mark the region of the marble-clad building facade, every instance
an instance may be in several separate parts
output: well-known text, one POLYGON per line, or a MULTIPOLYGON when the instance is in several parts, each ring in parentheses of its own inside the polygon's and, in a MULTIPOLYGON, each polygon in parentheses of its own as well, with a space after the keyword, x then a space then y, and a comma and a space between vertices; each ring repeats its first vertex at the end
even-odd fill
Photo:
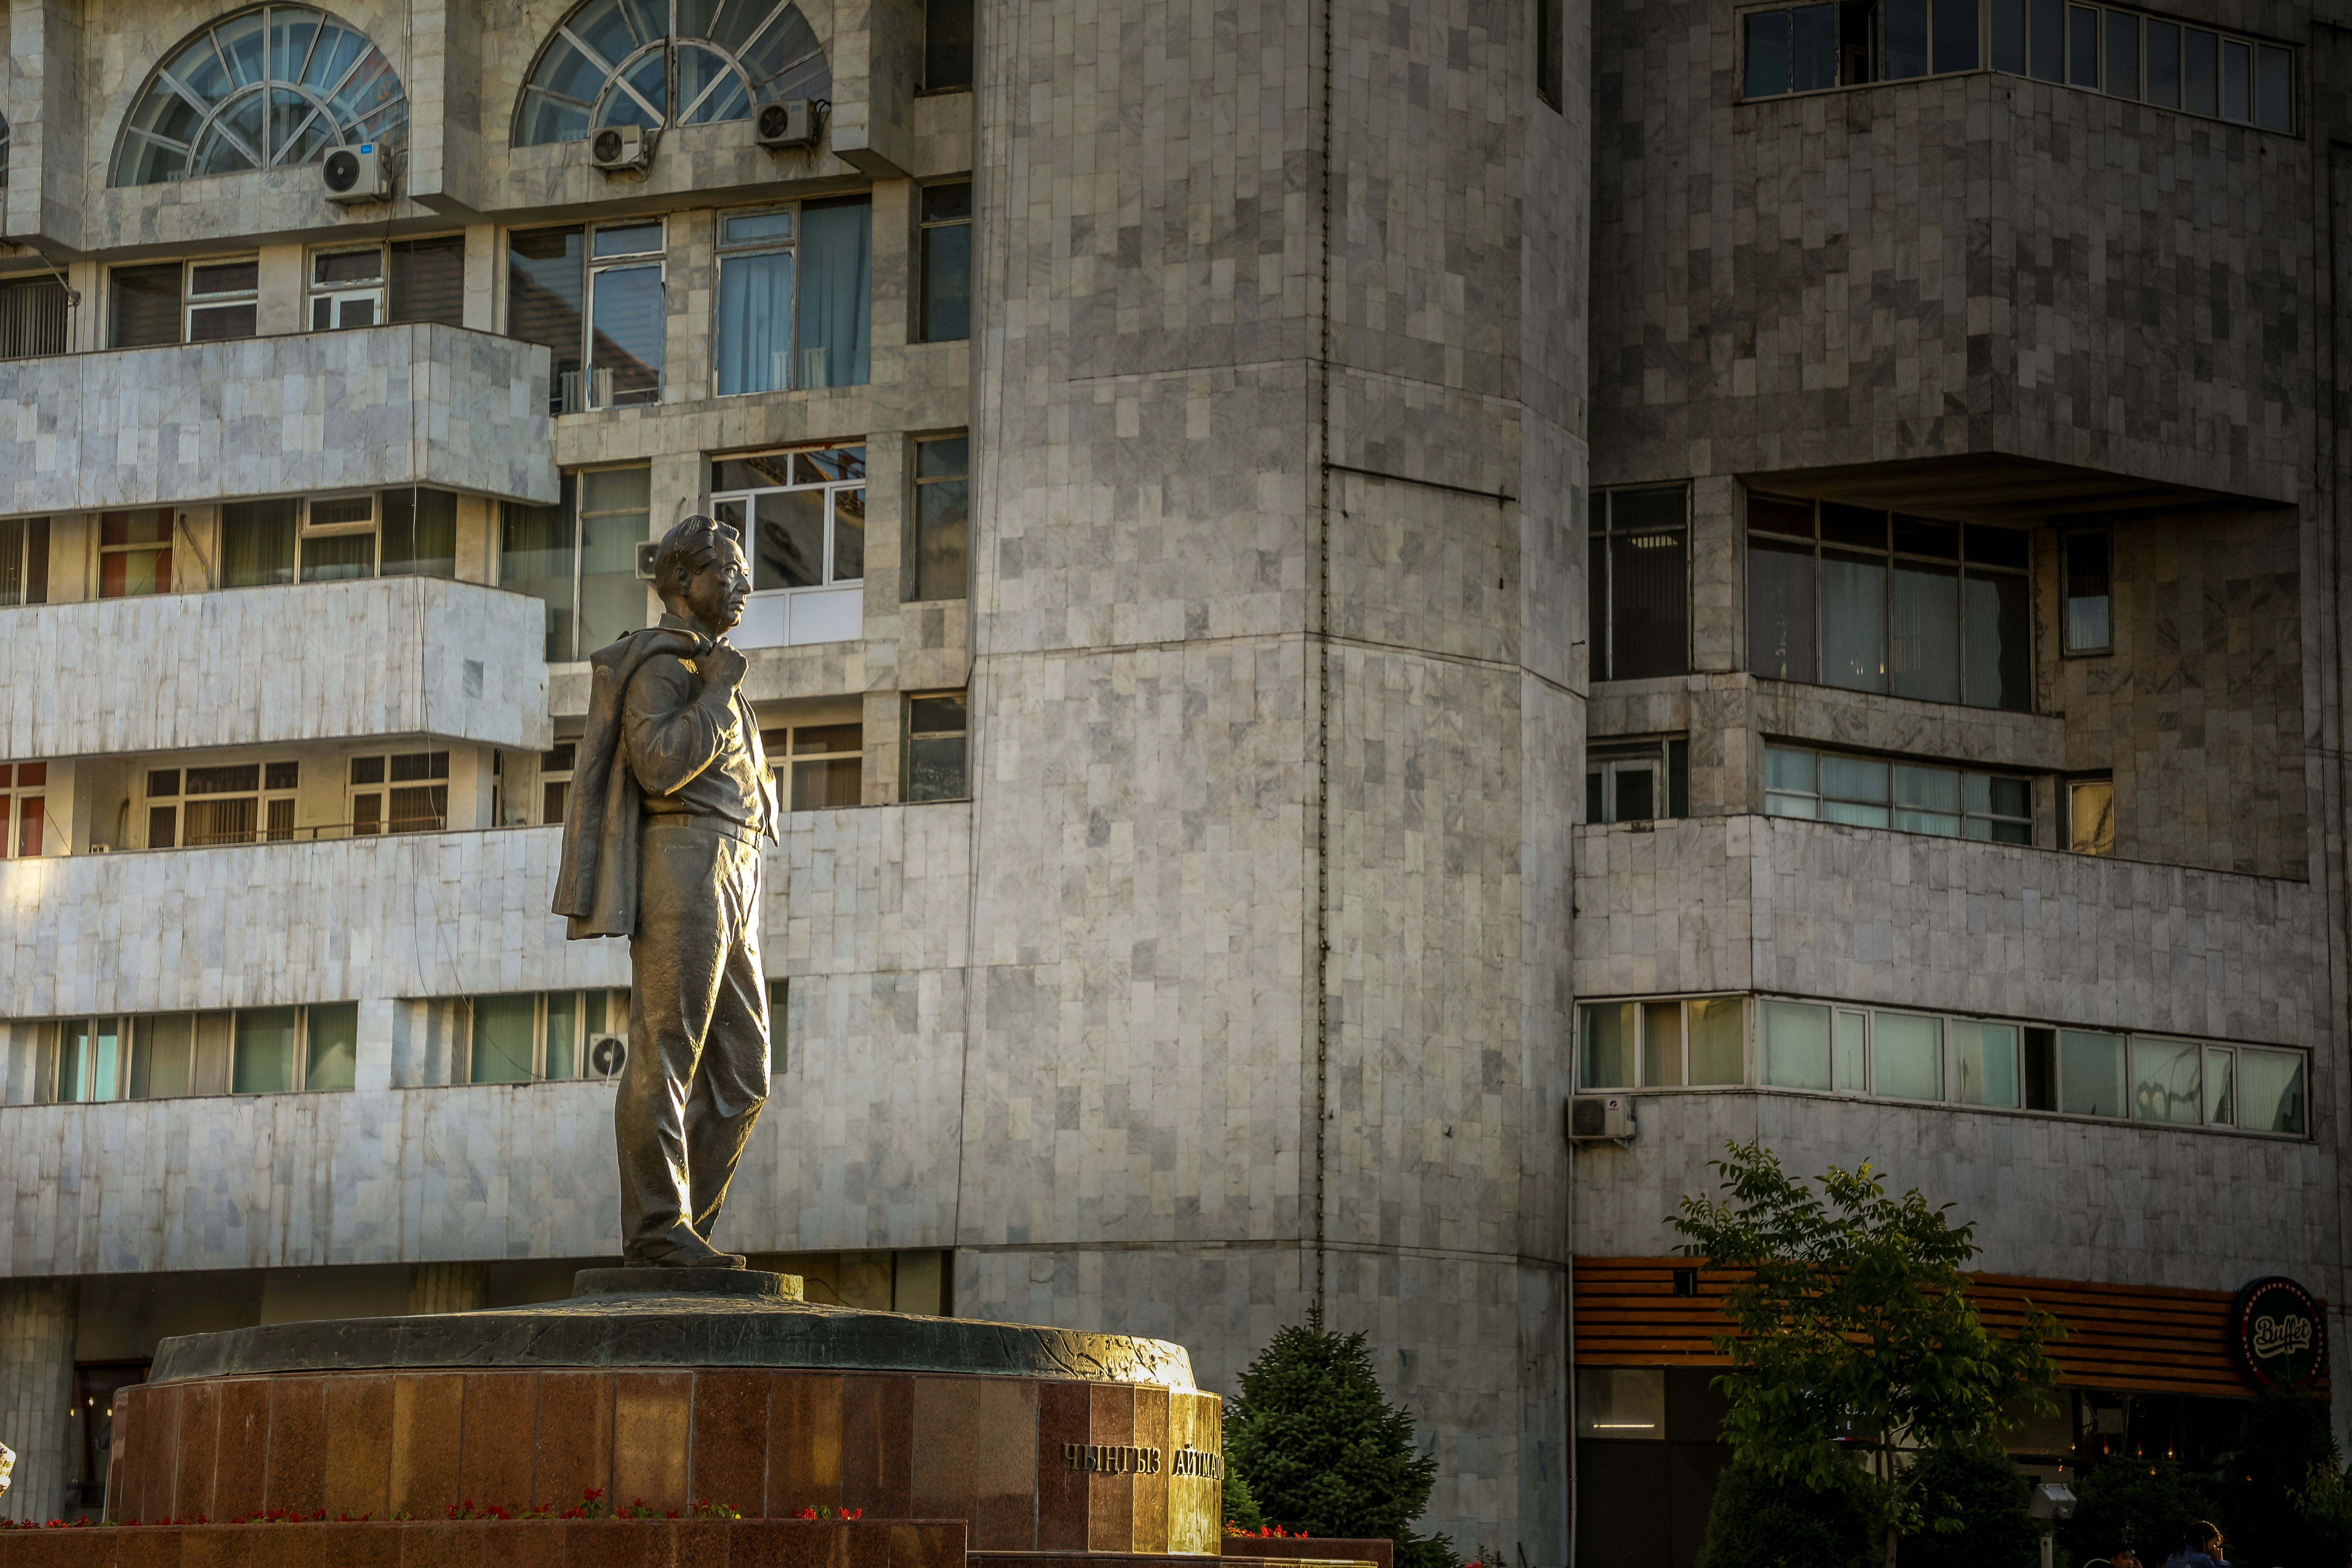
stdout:
POLYGON ((792 806, 767 880, 777 1078, 719 1239, 805 1274, 817 1299, 1171 1337, 1221 1392, 1274 1331, 1314 1310, 1368 1341, 1440 1471, 1426 1527, 1543 1565, 1625 1556, 1579 1437, 1579 1369, 1623 1362, 1579 1316, 1576 1260, 1660 1258, 1667 1213, 1727 1138, 1762 1135, 1802 1168, 1866 1158, 1970 1210, 1993 1272, 2213 1293, 2277 1272, 2341 1301, 2340 668, 2326 34, 2307 7, 2207 5, 2259 90, 2283 51, 2293 101, 2206 116, 1994 68, 1777 92, 1749 68, 1759 11, 1717 4, 794 4, 741 20, 686 4, 25 0, 8 8, 0 263, 0 1436, 20 1450, 18 1515, 95 1507, 109 1396, 173 1332, 543 1299, 613 1247, 609 1074, 630 977, 619 943, 569 943, 547 910, 590 650, 652 613, 635 548, 693 510, 743 519, 758 561, 746 683, 792 806), (238 95, 268 81, 394 155, 389 200, 336 205, 295 121, 239 120, 238 95), (1566 1103, 1580 1088, 1633 1096, 1632 1141, 1570 1142, 1566 1103), (814 147, 761 146, 752 108, 802 97, 824 106, 814 147), (597 168, 590 122, 658 130, 643 167, 597 168))

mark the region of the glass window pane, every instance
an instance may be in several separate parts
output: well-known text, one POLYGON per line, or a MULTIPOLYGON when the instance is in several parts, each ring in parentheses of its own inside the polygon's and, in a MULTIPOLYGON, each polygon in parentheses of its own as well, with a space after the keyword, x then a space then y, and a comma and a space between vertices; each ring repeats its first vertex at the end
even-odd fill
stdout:
POLYGON ((2069 27, 2068 50, 2068 83, 2073 86, 2095 89, 2099 86, 2099 11, 2094 6, 2070 5, 2068 9, 2069 27))
POLYGON ((2023 574, 1983 572, 1971 568, 1966 575, 1966 702, 1974 706, 2029 713, 2032 709, 2032 675, 2030 580, 2023 574))
POLYGON ((530 994, 478 996, 474 999, 471 1058, 467 1081, 478 1084, 529 1082, 533 1077, 533 1036, 536 1026, 536 995, 530 994))
POLYGON ((1815 562, 1811 549, 1769 543, 1751 536, 1748 556, 1748 599, 1749 668, 1756 676, 1808 683, 1817 680, 1815 648, 1815 562))
POLYGON ((600 513, 604 503, 645 508, 649 483, 649 468, 595 471, 583 476, 581 579, 580 657, 583 657, 646 624, 646 584, 635 576, 635 546, 648 537, 649 513, 644 509, 600 513))
POLYGON ((1889 547, 1889 516, 1884 510, 1826 501, 1820 508, 1822 537, 1826 543, 1850 545, 1883 552, 1889 547))
POLYGON ((544 657, 551 662, 567 662, 578 657, 573 645, 573 552, 572 498, 576 481, 569 474, 563 478, 564 501, 556 507, 535 507, 509 501, 502 504, 499 585, 508 590, 538 597, 543 602, 546 631, 544 657))
POLYGON ((1625 679, 1682 674, 1687 670, 1685 618, 1687 599, 1685 533, 1679 530, 1617 533, 1610 542, 1612 574, 1610 595, 1610 679, 1625 679))
POLYGON ((1960 688, 1959 576, 1957 568, 1900 560, 1895 564, 1888 645, 1890 686, 1894 695, 1923 700, 1947 703, 1958 701, 1960 688))
POLYGON ((929 226, 921 231, 921 278, 920 341, 934 342, 966 340, 970 337, 971 226, 968 222, 929 226))
POLYGON ((2068 652, 2105 650, 2112 647, 2110 557, 2111 535, 2106 530, 2086 530, 2065 534, 2063 545, 2065 647, 2068 652))
POLYGON ((2282 47, 2264 45, 2257 47, 2256 122, 2266 131, 2285 132, 2292 130, 2292 51, 2282 47))
POLYGON ((453 492, 415 487, 383 491, 380 498, 383 520, 382 572, 384 576, 423 575, 452 580, 456 574, 457 498, 453 492))
POLYGON ((1579 1085, 1588 1089, 1631 1088, 1634 1083, 1634 1059, 1635 1005, 1628 1003, 1583 1006, 1583 1035, 1580 1055, 1579 1085))
POLYGON ((662 269, 658 264, 604 268, 593 279, 593 318, 592 334, 592 405, 598 407, 654 402, 658 397, 664 357, 666 326, 662 269))
POLYGON ((1656 815, 1655 806, 1656 796, 1654 763, 1621 763, 1612 764, 1606 770, 1612 796, 1608 819, 1612 822, 1634 822, 1653 820, 1656 815))
POLYGON ((1889 799, 1889 766, 1885 762, 1833 754, 1822 754, 1820 758, 1821 792, 1824 798, 1884 805, 1889 799))
POLYGON ((1955 770, 1897 763, 1894 768, 1895 826, 1906 831, 1958 836, 1961 829, 1959 775, 1955 770))
POLYGON ((2234 1125, 2236 1121, 2235 1090, 2235 1053, 2224 1047, 2208 1047, 2205 1056, 2203 1089, 2206 1122, 2218 1125, 2234 1125))
POLYGON ((89 1057, 91 1028, 88 1020, 69 1020, 59 1026, 55 1100, 58 1103, 80 1103, 89 1099, 89 1057))
POLYGON ((1934 0, 1933 70, 1938 74, 1971 70, 1978 68, 1979 47, 1978 0, 1934 0))
POLYGON ((768 491, 754 499, 752 563, 755 591, 814 586, 824 584, 825 491, 818 489, 768 491))
POLYGON ((2111 96, 2137 100, 2139 96, 2140 19, 2132 13, 2110 10, 2105 12, 2105 88, 2111 96))
POLYGON ((2221 118, 2243 123, 2251 121, 2251 100, 2250 77, 2252 58, 2251 47, 2243 41, 2223 38, 2221 52, 2221 118))
POLYGON ((1688 1080, 1691 1085, 1735 1085, 1744 1082, 1744 1000, 1738 997, 1696 999, 1688 1003, 1688 1080))
POLYGON ((292 1007, 238 1010, 235 1016, 231 1091, 238 1094, 287 1092, 293 1089, 297 1011, 292 1007))
POLYGON ((464 277, 465 257, 464 236, 453 235, 393 243, 390 249, 390 321, 396 322, 435 322, 461 328, 464 324, 465 285, 464 277))
POLYGON ((374 575, 376 540, 373 532, 304 537, 300 545, 301 580, 307 583, 366 579, 374 575))
POLYGON ((2069 794, 2071 818, 2071 847, 2074 853, 2095 855, 2114 854, 2113 785, 2107 781, 2091 781, 2072 784, 2069 794))
POLYGON ((1810 751, 1788 748, 1767 747, 1767 789, 1811 794, 1817 793, 1817 776, 1818 754, 1810 751))
POLYGON ((2238 1126, 2248 1129, 2300 1135, 2306 1132, 2305 1057, 2300 1052, 2242 1047, 2238 1051, 2238 1126))
POLYGON ((1749 12, 1745 18, 1747 60, 1743 95, 1748 99, 1782 94, 1790 91, 1789 16, 1785 10, 1749 12))
POLYGON ((2180 100, 2180 28, 2179 24, 2149 18, 2146 20, 2145 88, 2147 101, 2159 107, 2179 108, 2180 100))
POLYGON ((1763 1082, 1769 1086, 1823 1089, 1831 1088, 1830 1008, 1821 1005, 1776 1001, 1763 1002, 1763 1082))
POLYGON ((560 991, 546 994, 545 1058, 545 1078, 551 1080, 578 1079, 578 1040, 580 992, 560 991))
POLYGON ((1916 77, 1927 73, 1928 58, 1927 0, 1884 0, 1882 14, 1883 43, 1885 75, 1890 79, 1916 77))
POLYGON ((973 80, 974 43, 973 0, 926 0, 925 47, 923 84, 927 90, 938 91, 970 88, 973 80))
POLYGON ((796 811, 820 810, 856 806, 861 804, 863 762, 856 757, 838 757, 823 760, 796 762, 792 764, 789 809, 796 811))
MULTIPOLYGON (((917 533, 915 548, 915 600, 923 601, 963 599, 967 591, 967 555, 969 531, 969 480, 959 479, 919 485, 917 492, 917 533)), ((919 454, 927 454, 932 447, 962 446, 962 441, 926 443, 918 448, 919 454)))
POLYGON ((1883 1097, 1925 1100, 1941 1100, 1944 1094, 1941 1049, 1941 1021, 1937 1018, 1881 1011, 1874 1016, 1873 1032, 1873 1092, 1883 1097))
POLYGON ((966 739, 959 736, 912 740, 909 749, 909 799, 916 802, 968 799, 966 739))
POLYGON ((1821 560, 1822 683, 1857 690, 1884 691, 1886 688, 1886 567, 1884 560, 1824 552, 1821 560))
POLYGON ((1620 1440, 1664 1440, 1664 1369, 1654 1367, 1586 1367, 1577 1368, 1579 1436, 1620 1440))
POLYGON ((173 1014, 138 1019, 133 1030, 135 1047, 130 1096, 138 1099, 180 1097, 191 1093, 194 1019, 189 1014, 173 1014))
POLYGON ((861 489, 837 489, 832 492, 834 518, 832 583, 862 581, 864 574, 866 528, 866 493, 861 489))
POLYGON ((790 385, 794 257, 790 250, 722 258, 719 264, 718 331, 714 348, 718 360, 718 392, 722 395, 784 390, 790 385))
POLYGON ((657 221, 648 224, 601 226, 594 232, 593 254, 599 258, 656 253, 663 249, 663 225, 657 221))
POLYGON ((2011 1108, 2019 1106, 2018 1032, 2014 1025, 1976 1024, 1954 1019, 1946 1030, 1951 1058, 1951 1098, 1956 1103, 2011 1108))
POLYGON ((2126 1115, 2129 1105, 2126 1089, 2124 1042, 2119 1036, 2062 1029, 2059 1038, 2061 1110, 2071 1114, 2116 1117, 2126 1115))
POLYGON ((312 1091, 348 1091, 355 1085, 357 1003, 348 1003, 312 1005, 307 1010, 306 1089, 312 1091))
POLYGON ((2055 1030, 2028 1027, 2022 1031, 2024 1052, 2024 1102, 2026 1108, 2043 1110, 2059 1110, 2055 1030))
POLYGON ((1865 1092, 1868 1087, 1867 1038, 1867 1015, 1854 1010, 1839 1010, 1834 1017, 1833 1046, 1835 1075, 1834 1086, 1843 1092, 1865 1092))
POLYGON ((2064 27, 2065 0, 2029 0, 2031 38, 2032 75, 2038 79, 2059 81, 2064 78, 2064 27))
POLYGON ((563 376, 577 376, 582 365, 586 295, 585 234, 576 226, 517 232, 510 236, 507 332, 509 337, 547 345, 551 349, 551 404, 560 411, 564 410, 563 376))
POLYGON ((2021 76, 2026 73, 2025 0, 1991 0, 1990 26, 1990 65, 1992 69, 2021 76))
POLYGON ((1836 6, 1832 3, 1799 6, 1791 13, 1791 84, 1794 90, 1806 91, 1836 86, 1837 31, 1836 6))
POLYGON ((2197 1124, 2203 1118, 2200 1069, 2202 1047, 2193 1043, 2136 1037, 2130 1044, 2135 1119, 2150 1121, 2197 1124))
POLYGON ((1751 495, 1748 503, 1748 514, 1749 529, 1811 540, 1815 532, 1814 508, 1810 502, 1751 495))
POLYGON ((114 268, 110 275, 110 346, 121 349, 179 343, 182 334, 182 267, 176 262, 153 266, 114 268))
POLYGON ((1683 1084, 1682 1006, 1677 1001, 1646 1003, 1643 1008, 1642 1084, 1646 1087, 1675 1087, 1683 1084))
POLYGON ((871 199, 807 203, 803 211, 802 268, 797 305, 797 386, 813 388, 866 384, 870 377, 871 199))
POLYGON ((793 232, 793 213, 787 208, 769 212, 728 215, 722 218, 723 230, 721 243, 730 245, 790 239, 793 232))
POLYGON ((2216 34, 2192 28, 2184 31, 2184 88, 2183 107, 2191 112, 2212 117, 2219 113, 2219 41, 2216 34))

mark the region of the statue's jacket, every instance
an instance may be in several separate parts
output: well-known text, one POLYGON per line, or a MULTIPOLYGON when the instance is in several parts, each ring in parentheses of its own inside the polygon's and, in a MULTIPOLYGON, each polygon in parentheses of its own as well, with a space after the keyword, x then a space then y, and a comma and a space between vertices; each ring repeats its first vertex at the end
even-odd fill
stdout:
MULTIPOLYGON (((640 888, 640 830, 645 816, 643 788, 625 754, 626 708, 630 684, 643 665, 661 656, 690 660, 712 647, 710 639, 664 616, 664 625, 625 634, 590 657, 592 688, 583 733, 577 745, 552 912, 568 917, 570 939, 632 935, 635 932, 640 888)), ((761 836, 773 839, 775 811, 761 768, 761 836)), ((746 739, 757 753, 756 729, 746 739)), ((740 721, 753 722, 746 710, 740 721)))

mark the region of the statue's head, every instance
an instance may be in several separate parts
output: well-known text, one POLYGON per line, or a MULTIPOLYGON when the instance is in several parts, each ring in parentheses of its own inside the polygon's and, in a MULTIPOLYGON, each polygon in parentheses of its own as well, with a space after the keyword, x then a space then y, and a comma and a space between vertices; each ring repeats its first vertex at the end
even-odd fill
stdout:
POLYGON ((677 523, 664 535, 655 557, 654 578, 656 591, 670 612, 700 625, 716 635, 739 624, 751 585, 747 559, 734 530, 707 515, 695 514, 677 523))

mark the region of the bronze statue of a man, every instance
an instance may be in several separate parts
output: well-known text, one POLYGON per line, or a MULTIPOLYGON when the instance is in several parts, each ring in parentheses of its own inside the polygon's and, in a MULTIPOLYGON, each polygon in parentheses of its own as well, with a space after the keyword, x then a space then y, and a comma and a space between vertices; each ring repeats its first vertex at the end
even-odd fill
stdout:
POLYGON ((741 1267, 743 1256, 716 1250, 709 1242, 736 1166, 770 1089, 769 1022, 760 944, 763 840, 774 839, 777 811, 755 717, 740 689, 747 661, 723 637, 740 618, 751 584, 744 552, 731 530, 698 514, 671 528, 657 549, 654 581, 667 610, 656 626, 627 634, 592 656, 591 705, 577 755, 553 912, 569 917, 570 938, 628 936, 633 971, 628 1051, 615 1106, 625 1261, 633 1266, 741 1267))

